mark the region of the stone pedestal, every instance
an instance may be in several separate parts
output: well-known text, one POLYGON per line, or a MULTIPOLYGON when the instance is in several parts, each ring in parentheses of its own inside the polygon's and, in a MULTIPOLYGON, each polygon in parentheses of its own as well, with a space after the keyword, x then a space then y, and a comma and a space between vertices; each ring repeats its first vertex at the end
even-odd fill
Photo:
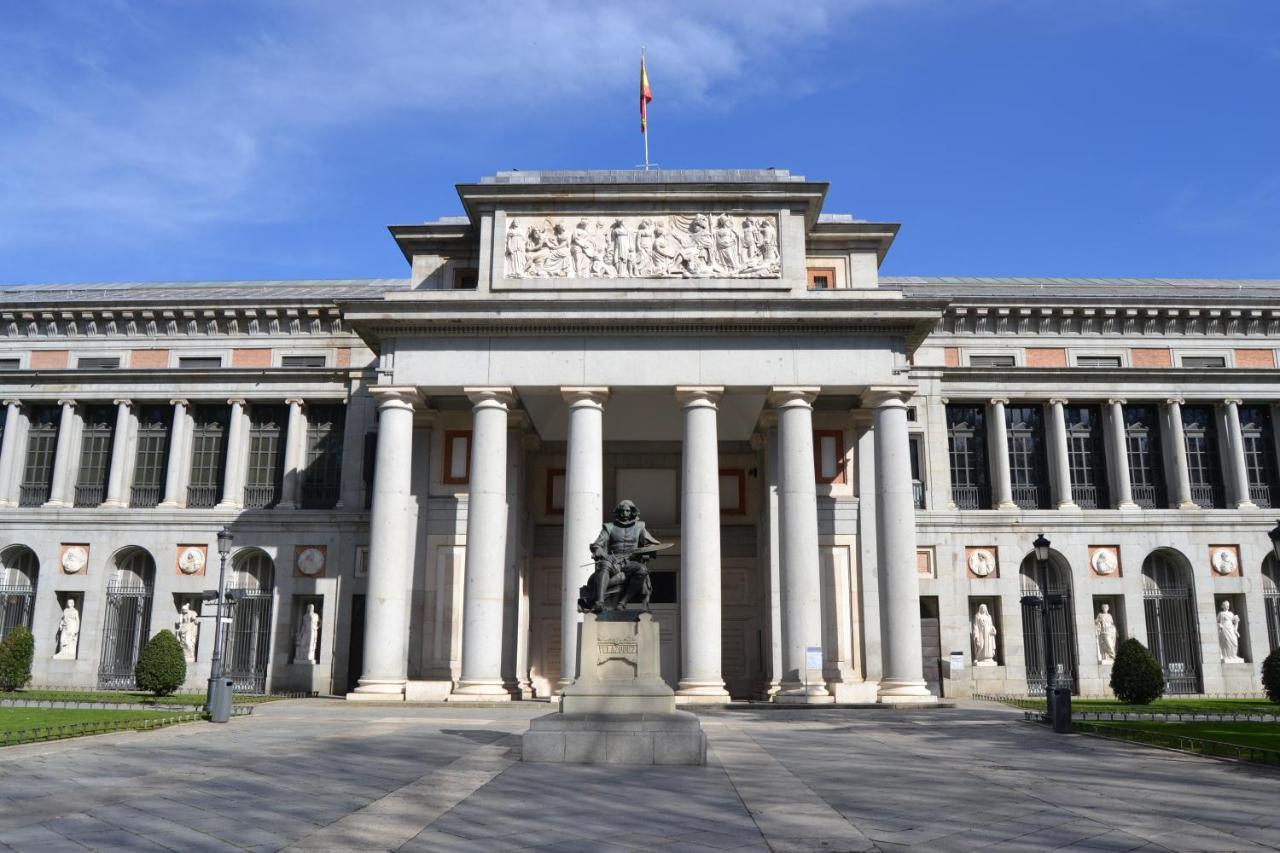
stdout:
POLYGON ((675 709, 675 694, 659 674, 659 628, 651 614, 622 611, 585 615, 579 634, 579 678, 561 691, 560 711, 533 720, 523 739, 522 759, 529 762, 650 765, 704 765, 706 761, 706 739, 696 715, 675 709))

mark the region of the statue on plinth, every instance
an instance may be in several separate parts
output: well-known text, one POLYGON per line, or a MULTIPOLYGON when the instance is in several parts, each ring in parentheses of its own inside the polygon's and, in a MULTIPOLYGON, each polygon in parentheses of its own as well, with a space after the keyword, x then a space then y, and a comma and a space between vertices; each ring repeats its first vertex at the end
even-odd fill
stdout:
POLYGON ((74 599, 68 598, 58 626, 58 644, 54 659, 75 659, 80 628, 80 615, 76 607, 74 599))
POLYGON ((985 603, 980 604, 972 624, 972 636, 974 644, 975 666, 996 666, 996 641, 997 629, 985 603))
POLYGON ((588 582, 580 588, 578 606, 581 612, 601 613, 606 610, 624 610, 632 600, 638 598, 643 610, 648 611, 652 587, 647 564, 657 550, 667 547, 648 532, 635 504, 629 500, 623 500, 615 508, 612 521, 604 524, 599 535, 589 548, 595 564, 595 570, 588 582))
POLYGON ((1114 618, 1110 612, 1109 604, 1104 603, 1095 619, 1095 634, 1097 642, 1099 664, 1113 664, 1115 661, 1118 632, 1114 618))
POLYGON ((1240 634, 1239 629, 1240 617, 1231 611, 1230 601, 1223 600, 1217 617, 1219 646, 1223 663, 1240 663, 1244 661, 1239 655, 1240 634))
POLYGON ((315 610, 315 603, 308 603, 305 611, 301 616, 295 638, 295 663, 314 664, 318 662, 318 643, 321 617, 315 610))
POLYGON ((184 654, 184 658, 187 663, 194 663, 196 659, 196 647, 199 630, 198 615, 191 610, 189 603, 183 602, 180 609, 179 620, 177 626, 177 635, 184 654))

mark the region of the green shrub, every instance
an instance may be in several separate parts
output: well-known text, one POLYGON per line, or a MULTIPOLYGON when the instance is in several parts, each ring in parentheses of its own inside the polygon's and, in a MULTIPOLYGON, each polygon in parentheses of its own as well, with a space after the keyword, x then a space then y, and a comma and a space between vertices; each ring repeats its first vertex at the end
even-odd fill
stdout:
POLYGON ((1145 705, 1161 697, 1165 686, 1161 665, 1146 647, 1138 639, 1128 638, 1119 645, 1109 684, 1120 702, 1145 705))
POLYGON ((10 630, 0 645, 0 690, 8 692, 24 687, 31 681, 34 650, 34 639, 32 634, 25 626, 17 626, 10 630))
POLYGON ((170 630, 161 630, 141 650, 135 669, 135 676, 138 689, 151 692, 158 696, 165 696, 171 694, 184 683, 186 675, 186 664, 181 644, 170 630))
POLYGON ((1273 703, 1280 704, 1280 647, 1276 647, 1265 659, 1262 665, 1262 683, 1267 696, 1273 703))

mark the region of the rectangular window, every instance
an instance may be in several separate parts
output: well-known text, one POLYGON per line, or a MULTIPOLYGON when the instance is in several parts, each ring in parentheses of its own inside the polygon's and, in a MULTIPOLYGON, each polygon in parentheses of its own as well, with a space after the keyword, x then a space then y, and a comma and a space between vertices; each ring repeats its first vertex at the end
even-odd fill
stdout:
POLYGON ((178 358, 178 366, 182 369, 215 369, 222 367, 222 358, 219 356, 187 356, 178 358))
POLYGON ((192 409, 193 422, 191 464, 188 489, 187 506, 193 508, 210 508, 217 505, 225 471, 226 440, 230 411, 226 405, 197 405, 192 409))
POLYGON ((838 430, 815 430, 813 434, 816 482, 822 484, 841 484, 845 482, 845 456, 843 432, 838 430))
POLYGON ((822 290, 833 289, 835 286, 835 268, 808 268, 807 273, 808 290, 822 290))
POLYGON ((746 513, 746 472, 744 469, 719 469, 719 502, 721 513, 728 515, 742 515, 746 513))
POLYGON ((1269 408, 1264 405, 1240 405, 1239 410, 1243 447, 1250 500, 1259 507, 1268 508, 1274 506, 1273 502, 1279 494, 1277 481, 1280 476, 1277 467, 1273 428, 1269 408))
POLYGON ((130 507, 147 508, 158 506, 162 498, 168 463, 169 437, 174 408, 161 405, 144 405, 139 408, 137 442, 130 498, 130 507))
POLYGON ((294 356, 281 356, 281 366, 288 368, 322 368, 326 366, 327 361, 325 355, 294 355, 294 356))
POLYGON ((1100 408, 1093 406, 1064 406, 1067 436, 1068 462, 1072 500, 1079 506, 1086 509, 1104 508, 1110 505, 1107 485, 1105 445, 1100 408))
POLYGON ((301 486, 301 506, 308 509, 329 509, 337 504, 340 494, 346 407, 338 403, 307 406, 307 431, 306 454, 301 486))
POLYGON ((949 459, 952 484, 952 499, 958 509, 985 509, 991 506, 990 484, 985 431, 985 407, 981 405, 948 405, 946 409, 949 459))
POLYGON ((922 476, 923 435, 912 435, 909 439, 909 448, 914 508, 925 509, 924 487, 922 476))
POLYGON ((1120 356, 1078 356, 1076 359, 1076 366, 1081 367, 1110 368, 1117 368, 1122 366, 1122 360, 1120 356))
POLYGON ((476 289, 478 286, 478 270, 474 269, 455 269, 453 276, 453 285, 454 289, 476 289))
POLYGON ((61 413, 60 407, 53 405, 40 405, 31 407, 29 415, 29 426, 22 482, 20 488, 19 505, 25 507, 40 506, 49 500, 61 413))
POLYGON ((547 469, 546 476, 546 485, 544 499, 544 513, 549 516, 563 515, 565 503, 565 489, 566 473, 564 468, 547 469))
POLYGON ((1143 508, 1163 508, 1167 505, 1163 472, 1164 468, 1161 450, 1160 425, 1158 408, 1152 405, 1126 405, 1123 410, 1125 423, 1125 446, 1134 503, 1143 508))
POLYGON ((972 355, 969 359, 969 365, 972 367, 982 367, 986 368, 997 367, 1012 367, 1016 366, 1016 361, 1014 356, 990 355, 972 355))
POLYGON ((255 404, 250 407, 249 446, 244 495, 244 507, 249 508, 269 508, 275 506, 279 499, 283 474, 284 450, 288 412, 287 406, 255 404))
POLYGON ((108 369, 118 369, 120 365, 120 361, 119 357, 79 357, 76 363, 78 369, 95 369, 99 370, 108 369))
POLYGON ((1036 405, 1011 405, 1006 407, 1006 420, 1009 457, 1009 469, 1011 492, 1014 503, 1022 509, 1046 509, 1050 506, 1044 440, 1043 409, 1036 405))
POLYGON ((0 358, 0 370, 16 370, 20 368, 21 361, 20 358, 0 358))
POLYGON ((469 482, 471 431, 446 431, 444 437, 444 458, 445 468, 443 482, 447 484, 464 484, 469 482))
POLYGON ((113 440, 115 413, 115 407, 97 405, 84 407, 79 466, 74 493, 74 507, 95 507, 101 504, 105 498, 113 440))
POLYGON ((1181 366, 1185 368, 1226 368, 1226 360, 1224 356, 1185 356, 1181 358, 1181 366))
POLYGON ((1212 406, 1182 406, 1182 418, 1190 488, 1192 500, 1201 508, 1224 508, 1225 504, 1214 411, 1212 406))

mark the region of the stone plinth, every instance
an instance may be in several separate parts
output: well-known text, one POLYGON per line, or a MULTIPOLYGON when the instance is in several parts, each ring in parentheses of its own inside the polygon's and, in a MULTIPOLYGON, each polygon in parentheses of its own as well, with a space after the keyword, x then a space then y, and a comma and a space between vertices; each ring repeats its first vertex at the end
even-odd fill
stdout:
POLYGON ((561 692, 560 711, 534 720, 523 738, 522 760, 532 762, 651 765, 656 764, 706 764, 706 739, 696 715, 675 709, 675 694, 659 674, 659 627, 650 614, 623 612, 585 615, 579 635, 579 678, 561 692))

